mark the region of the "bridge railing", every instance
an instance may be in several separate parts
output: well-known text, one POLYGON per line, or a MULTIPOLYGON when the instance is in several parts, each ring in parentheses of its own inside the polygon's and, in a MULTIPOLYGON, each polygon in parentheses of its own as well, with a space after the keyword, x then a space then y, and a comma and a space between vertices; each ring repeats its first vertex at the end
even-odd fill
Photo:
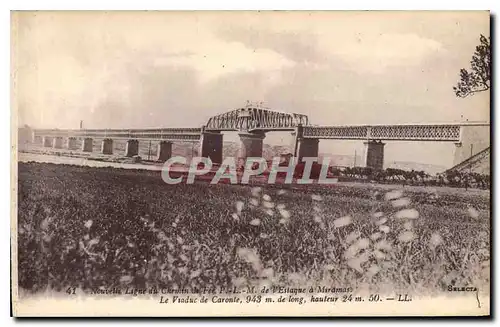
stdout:
POLYGON ((164 140, 178 140, 195 141, 200 139, 201 129, 199 128, 165 128, 161 129, 68 129, 64 130, 60 129, 39 129, 32 131, 35 137, 41 136, 58 137, 70 137, 93 138, 133 139, 164 140))
POLYGON ((440 141, 459 142, 462 125, 457 124, 439 125, 440 124, 430 125, 416 125, 378 125, 372 126, 368 125, 352 126, 307 126, 303 127, 303 137, 307 138, 328 139, 341 139, 364 140, 391 140, 424 141, 440 141))

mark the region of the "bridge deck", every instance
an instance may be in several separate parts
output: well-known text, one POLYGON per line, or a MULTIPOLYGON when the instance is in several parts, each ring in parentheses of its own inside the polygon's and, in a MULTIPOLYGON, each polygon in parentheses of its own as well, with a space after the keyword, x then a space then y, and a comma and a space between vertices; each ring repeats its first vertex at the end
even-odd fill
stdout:
POLYGON ((369 125, 347 126, 309 126, 303 127, 303 138, 330 139, 370 140, 390 140, 413 141, 441 141, 460 142, 461 125, 457 124, 437 124, 429 125, 407 124, 405 125, 369 125))
MULTIPOLYGON (((430 141, 453 142, 457 143, 461 141, 462 127, 467 126, 482 126, 489 127, 489 123, 473 123, 464 124, 455 123, 451 124, 410 124, 388 125, 362 125, 340 126, 306 126, 302 127, 302 134, 303 138, 320 139, 361 140, 379 140, 420 141, 430 141)), ((69 137, 77 137, 127 139, 161 140, 180 141, 196 141, 201 138, 202 128, 160 128, 158 129, 70 129, 66 130, 60 129, 40 129, 34 130, 34 136, 69 137)), ((272 128, 276 131, 293 130, 288 126, 272 128)))
POLYGON ((91 138, 102 138, 125 139, 159 140, 176 141, 196 141, 200 139, 201 135, 201 128, 162 128, 160 129, 71 129, 44 129, 46 130, 39 129, 34 131, 34 136, 68 137, 91 138))

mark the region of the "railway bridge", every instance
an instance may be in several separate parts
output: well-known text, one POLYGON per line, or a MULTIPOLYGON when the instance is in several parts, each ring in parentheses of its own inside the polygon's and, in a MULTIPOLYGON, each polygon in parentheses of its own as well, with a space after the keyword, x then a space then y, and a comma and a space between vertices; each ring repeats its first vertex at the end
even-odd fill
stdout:
POLYGON ((199 152, 202 157, 208 157, 215 163, 221 163, 223 159, 223 132, 238 132, 240 139, 240 147, 238 159, 244 160, 248 157, 262 157, 263 141, 267 132, 276 131, 290 131, 294 136, 295 143, 294 156, 300 159, 304 157, 318 157, 319 140, 356 140, 363 141, 366 147, 364 165, 377 169, 383 169, 385 142, 402 141, 448 142, 456 144, 454 166, 490 146, 490 123, 413 124, 383 125, 317 126, 311 124, 308 117, 302 114, 281 112, 248 104, 246 107, 240 108, 211 117, 205 125, 198 128, 121 129, 35 129, 32 134, 33 142, 42 144, 46 147, 76 149, 78 138, 82 140, 81 152, 93 152, 94 139, 101 139, 101 153, 106 154, 113 154, 113 140, 122 139, 127 140, 124 156, 133 156, 138 154, 140 141, 158 141, 157 161, 166 161, 172 156, 172 142, 184 141, 199 142, 200 146, 199 152))

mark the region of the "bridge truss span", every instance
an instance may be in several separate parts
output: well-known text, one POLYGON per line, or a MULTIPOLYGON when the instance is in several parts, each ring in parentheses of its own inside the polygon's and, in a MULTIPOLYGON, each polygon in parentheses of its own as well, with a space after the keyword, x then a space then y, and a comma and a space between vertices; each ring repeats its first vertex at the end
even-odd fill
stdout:
POLYGON ((201 128, 161 128, 159 129, 84 129, 60 130, 56 129, 44 130, 40 129, 34 131, 34 136, 65 137, 90 138, 104 138, 121 139, 154 140, 177 141, 198 141, 201 136, 201 128))
POLYGON ((280 112, 262 108, 247 107, 230 111, 210 118, 205 128, 212 131, 252 131, 256 130, 263 131, 287 131, 285 130, 293 131, 298 125, 308 125, 308 116, 301 114, 280 112))
POLYGON ((330 139, 341 139, 364 140, 388 140, 411 141, 429 141, 460 142, 462 125, 458 124, 438 124, 428 125, 409 124, 405 125, 372 125, 348 126, 307 126, 303 127, 303 138, 330 139))

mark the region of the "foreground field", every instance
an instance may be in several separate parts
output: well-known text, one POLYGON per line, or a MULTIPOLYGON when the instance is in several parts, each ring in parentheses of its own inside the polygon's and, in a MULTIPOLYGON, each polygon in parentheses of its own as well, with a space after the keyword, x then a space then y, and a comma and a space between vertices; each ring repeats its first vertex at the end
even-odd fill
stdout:
POLYGON ((183 288, 275 285, 300 286, 322 285, 382 292, 406 291, 414 293, 446 292, 449 285, 481 287, 481 292, 489 292, 490 198, 487 192, 460 192, 391 190, 374 187, 352 187, 338 186, 327 188, 286 185, 261 187, 199 184, 190 185, 166 185, 158 172, 34 163, 19 163, 18 212, 18 269, 19 286, 29 292, 52 290, 63 291, 68 287, 77 287, 84 290, 125 286, 183 288))

